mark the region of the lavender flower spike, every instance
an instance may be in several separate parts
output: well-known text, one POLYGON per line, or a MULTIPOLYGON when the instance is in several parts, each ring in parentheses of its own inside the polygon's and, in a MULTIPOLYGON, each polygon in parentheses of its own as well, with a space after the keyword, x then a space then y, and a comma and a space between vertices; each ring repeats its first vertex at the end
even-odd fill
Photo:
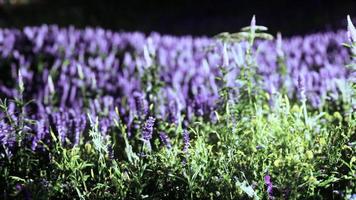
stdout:
POLYGON ((148 141, 152 138, 153 128, 155 122, 155 118, 150 116, 146 121, 142 131, 142 138, 146 141, 148 141))
POLYGON ((348 25, 348 29, 347 34, 349 39, 351 43, 355 43, 356 41, 356 29, 353 24, 349 15, 347 17, 348 25))
POLYGON ((170 139, 166 133, 162 132, 159 134, 161 140, 165 146, 169 149, 171 148, 171 144, 170 139))
POLYGON ((145 100, 142 94, 138 93, 134 93, 134 98, 136 106, 137 111, 140 117, 144 117, 148 114, 148 110, 149 110, 147 101, 145 100))
POLYGON ((189 132, 187 130, 183 130, 183 144, 184 144, 183 148, 183 152, 187 152, 190 145, 190 139, 189 132))
POLYGON ((268 175, 267 174, 264 178, 265 183, 267 187, 268 197, 270 200, 272 197, 272 195, 273 185, 271 181, 271 177, 268 175))

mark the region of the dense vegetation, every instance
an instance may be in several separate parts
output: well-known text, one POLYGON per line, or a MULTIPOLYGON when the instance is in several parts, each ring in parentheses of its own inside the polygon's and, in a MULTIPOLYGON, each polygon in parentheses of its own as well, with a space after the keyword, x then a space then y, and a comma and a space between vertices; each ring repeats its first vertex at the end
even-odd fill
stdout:
POLYGON ((283 40, 279 34, 275 41, 265 27, 256 25, 254 17, 250 26, 243 28, 237 33, 221 33, 213 39, 184 37, 178 38, 153 34, 147 38, 137 33, 118 34, 100 29, 77 30, 73 28, 63 29, 53 27, 26 28, 22 30, 6 29, 0 30, 0 98, 0 183, 1 199, 174 199, 352 199, 356 193, 355 180, 356 95, 355 81, 356 29, 348 19, 348 32, 329 33, 283 40))

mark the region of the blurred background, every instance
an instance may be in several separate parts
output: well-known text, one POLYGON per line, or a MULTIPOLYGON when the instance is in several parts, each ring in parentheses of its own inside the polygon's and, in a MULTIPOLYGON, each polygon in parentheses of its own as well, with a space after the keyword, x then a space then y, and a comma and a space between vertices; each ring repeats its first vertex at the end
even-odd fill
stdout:
POLYGON ((248 25, 253 14, 257 16, 257 23, 269 27, 271 33, 282 32, 284 36, 301 35, 322 31, 346 29, 346 14, 356 17, 356 0, 341 0, 335 1, 317 0, 277 1, 271 0, 267 1, 259 0, 222 0, 218 1, 208 0, 203 1, 185 0, 128 0, 124 1, 116 0, 6 0, 0 0, 0 27, 13 27, 34 26, 44 24, 56 24, 60 26, 74 25, 75 27, 96 26, 118 31, 139 31, 147 33, 154 31, 164 34, 180 35, 211 36, 224 31, 232 32, 237 31, 243 26, 248 25))

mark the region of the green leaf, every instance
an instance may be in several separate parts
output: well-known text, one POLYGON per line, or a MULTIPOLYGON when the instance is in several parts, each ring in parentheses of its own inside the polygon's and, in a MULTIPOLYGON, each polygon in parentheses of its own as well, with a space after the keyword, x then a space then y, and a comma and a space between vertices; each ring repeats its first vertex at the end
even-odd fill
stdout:
POLYGON ((9 176, 10 178, 16 181, 23 182, 21 183, 26 183, 27 182, 26 179, 21 178, 16 176, 9 176))
MULTIPOLYGON (((256 32, 261 31, 266 31, 269 29, 267 27, 259 25, 255 25, 255 30, 256 32)), ((240 29, 242 30, 240 31, 249 32, 251 31, 251 26, 247 26, 240 29)))

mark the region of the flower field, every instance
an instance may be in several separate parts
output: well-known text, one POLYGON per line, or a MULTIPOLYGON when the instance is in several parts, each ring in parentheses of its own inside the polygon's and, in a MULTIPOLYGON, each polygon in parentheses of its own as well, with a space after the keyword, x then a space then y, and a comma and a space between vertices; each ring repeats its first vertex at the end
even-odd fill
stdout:
POLYGON ((122 33, 96 28, 77 29, 73 27, 61 28, 54 26, 27 27, 22 29, 0 29, 0 199, 225 199, 354 199, 356 192, 355 162, 356 130, 356 72, 355 68, 356 42, 356 30, 348 17, 348 26, 345 30, 284 38, 268 34, 266 27, 257 25, 254 17, 249 25, 237 33, 221 33, 213 38, 184 36, 178 37, 153 33, 146 35, 138 32, 122 33))

